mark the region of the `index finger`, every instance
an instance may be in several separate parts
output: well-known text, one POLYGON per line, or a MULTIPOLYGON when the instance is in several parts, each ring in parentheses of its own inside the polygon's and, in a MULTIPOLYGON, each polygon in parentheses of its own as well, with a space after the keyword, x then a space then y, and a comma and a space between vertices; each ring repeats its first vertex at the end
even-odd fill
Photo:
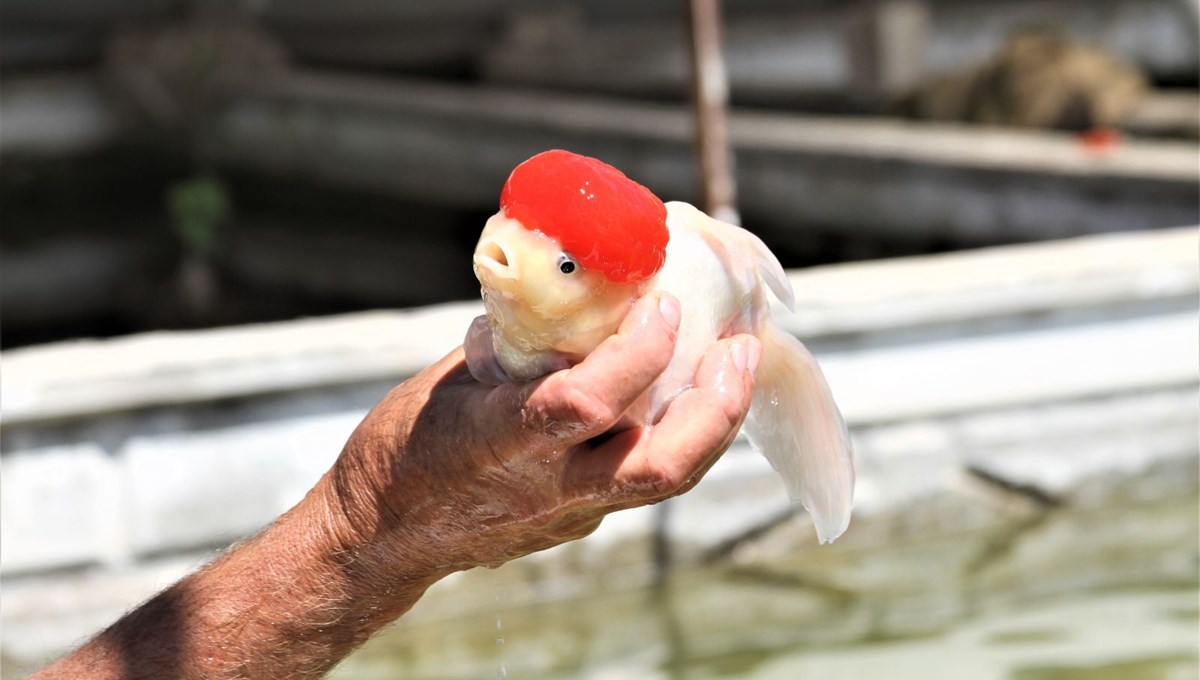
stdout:
POLYGON ((515 436, 526 441, 531 438, 566 444, 578 443, 609 430, 665 370, 673 356, 680 315, 678 301, 666 294, 656 293, 644 296, 633 305, 616 333, 605 340, 580 363, 569 369, 553 373, 537 381, 523 385, 508 385, 497 388, 492 395, 506 402, 507 407, 500 410, 509 428, 516 427, 515 436))

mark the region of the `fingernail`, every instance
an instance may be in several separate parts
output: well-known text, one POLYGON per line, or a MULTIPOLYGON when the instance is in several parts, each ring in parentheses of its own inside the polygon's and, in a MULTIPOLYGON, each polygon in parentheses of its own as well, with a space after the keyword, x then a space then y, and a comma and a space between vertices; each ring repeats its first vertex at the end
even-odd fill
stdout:
POLYGON ((730 350, 730 355, 735 366, 739 373, 744 373, 747 367, 747 350, 742 341, 734 341, 730 350))
POLYGON ((666 322, 673 330, 677 330, 679 326, 681 317, 681 312, 679 302, 672 296, 668 294, 662 294, 659 299, 659 307, 661 315, 666 322))
POLYGON ((747 341, 747 349, 748 355, 747 364, 747 368, 751 374, 755 374, 761 358, 763 348, 761 342, 753 338, 747 341))

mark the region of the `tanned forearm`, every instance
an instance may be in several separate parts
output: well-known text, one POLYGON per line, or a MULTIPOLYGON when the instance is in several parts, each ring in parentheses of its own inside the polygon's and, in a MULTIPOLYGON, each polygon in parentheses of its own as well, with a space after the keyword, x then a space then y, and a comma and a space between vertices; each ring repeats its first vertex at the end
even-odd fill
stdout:
POLYGON ((363 555, 371 549, 337 512, 328 477, 297 506, 261 534, 150 600, 96 637, 76 653, 33 676, 38 680, 65 678, 132 679, 304 678, 318 677, 377 631, 408 610, 431 584, 443 575, 419 566, 407 571, 403 562, 390 561, 385 570, 378 555, 363 555))
POLYGON ((37 679, 266 679, 318 677, 382 627, 408 610, 433 582, 453 572, 503 562, 586 535, 611 511, 664 500, 693 486, 733 440, 750 403, 760 347, 754 338, 738 336, 720 341, 708 350, 697 372, 694 387, 674 400, 657 426, 607 434, 670 363, 680 313, 663 315, 663 299, 647 295, 633 307, 620 330, 578 365, 532 383, 486 386, 472 379, 460 348, 389 393, 358 426, 332 469, 298 506, 261 534, 137 609, 78 651, 37 675, 37 679))

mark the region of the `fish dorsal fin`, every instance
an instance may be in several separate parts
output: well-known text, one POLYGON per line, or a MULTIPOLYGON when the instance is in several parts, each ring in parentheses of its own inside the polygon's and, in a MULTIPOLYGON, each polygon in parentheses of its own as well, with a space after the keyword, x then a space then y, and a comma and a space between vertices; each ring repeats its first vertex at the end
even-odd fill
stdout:
POLYGON ((791 312, 795 313, 795 294, 784 269, 776 257, 758 237, 749 231, 744 231, 753 244, 758 272, 763 281, 781 303, 791 312))
POLYGON ((795 312, 795 295, 784 269, 776 257, 768 248, 759 237, 743 228, 717 220, 689 204, 684 202, 668 202, 667 206, 669 215, 674 214, 677 219, 686 219, 693 227, 706 235, 706 239, 714 250, 726 254, 725 261, 733 260, 728 255, 731 244, 749 243, 754 271, 783 305, 791 312, 795 312))

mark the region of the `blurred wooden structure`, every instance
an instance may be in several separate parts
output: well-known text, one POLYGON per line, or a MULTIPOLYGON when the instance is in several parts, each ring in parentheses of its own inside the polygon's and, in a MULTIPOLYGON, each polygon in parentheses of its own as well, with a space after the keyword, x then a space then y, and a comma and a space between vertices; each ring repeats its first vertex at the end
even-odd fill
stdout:
MULTIPOLYGON (((1200 192, 1199 145, 1189 142, 1129 140, 1097 153, 1070 135, 910 123, 885 119, 845 119, 776 113, 734 111, 730 123, 747 212, 768 240, 789 241, 789 224, 915 238, 954 238, 966 244, 1036 239, 1196 222, 1200 192)), ((482 210, 493 207, 497 188, 513 165, 544 148, 560 146, 603 157, 667 198, 697 201, 696 178, 689 148, 691 123, 683 106, 400 80, 297 72, 236 95, 205 120, 196 137, 201 156, 215 163, 482 210)), ((0 113, 8 121, 0 152, 12 159, 82 152, 120 143, 129 121, 96 81, 85 77, 9 79, 0 113), (37 114, 51 97, 58 114, 48 119, 37 114)))
MULTIPOLYGON (((168 3, 145 0, 11 0, 6 3, 0 62, 9 68, 68 66, 99 60, 108 32, 124 24, 152 25, 176 21, 192 13, 211 14, 224 8, 243 11, 282 39, 300 63, 376 69, 478 69, 490 79, 580 89, 684 95, 688 77, 681 3, 676 0, 585 0, 567 5, 505 0, 450 0, 438 3, 368 0, 318 0, 236 5, 188 0, 168 3)), ((1170 79, 1194 78, 1198 67, 1195 7, 1189 0, 935 0, 926 2, 928 39, 924 61, 927 74, 936 74, 987 58, 1014 29, 1058 26, 1071 37, 1106 46, 1142 65, 1153 76, 1170 79)), ((846 7, 855 11, 867 4, 897 7, 898 0, 856 0, 852 3, 817 0, 744 0, 727 6, 729 64, 734 96, 779 100, 805 93, 844 89, 853 77, 841 38, 847 26, 846 7)))
MULTIPOLYGON (((683 4, 675 0, 560 3, 454 0, 444 3, 306 0, 283 4, 171 2, 140 0, 12 0, 0 25, 0 151, 7 169, 0 190, 6 214, 4 310, 18 344, 64 333, 72 319, 97 319, 107 329, 218 324, 339 309, 420 304, 472 296, 464 249, 466 225, 493 210, 499 186, 513 164, 556 145, 603 157, 668 198, 701 202, 694 124, 685 102, 688 80, 683 4), (265 182, 354 204, 375 200, 381 207, 370 217, 304 208, 234 209, 236 222, 215 265, 243 296, 205 318, 174 313, 176 281, 163 278, 177 254, 162 212, 163 186, 199 169, 256 181, 249 203, 265 182), (80 189, 104 184, 112 190, 89 194, 86 206, 80 189)), ((1200 222, 1200 97, 1193 91, 1154 92, 1121 124, 1127 135, 1115 144, 1093 145, 1066 134, 917 123, 873 116, 913 82, 987 59, 1018 27, 1049 26, 1122 55, 1162 81, 1185 82, 1198 77, 1192 9, 1177 0, 930 1, 860 0, 853 2, 746 0, 725 6, 726 67, 733 104, 727 134, 740 177, 742 220, 793 264, 807 264, 1200 222), (860 115, 856 117, 797 114, 794 107, 860 115)))
MULTIPOLYGON (((668 199, 699 200, 691 121, 686 106, 404 80, 296 72, 233 97, 212 110, 192 139, 204 164, 276 177, 281 187, 321 185, 372 194, 399 202, 387 212, 355 217, 298 207, 303 201, 281 199, 275 203, 298 206, 288 217, 241 211, 239 227, 229 233, 221 266, 243 281, 282 286, 319 297, 393 305, 473 296, 467 254, 454 238, 462 230, 451 211, 491 212, 504 177, 516 163, 545 148, 564 147, 605 158, 668 199)), ((834 237, 870 255, 922 250, 930 244, 958 247, 1190 224, 1200 221, 1200 145, 1193 141, 1126 138, 1110 148, 1093 149, 1070 134, 972 128, 869 118, 844 118, 734 110, 729 121, 747 224, 777 250, 815 254, 834 237)), ((3 308, 13 324, 49 324, 71 316, 139 314, 151 307, 145 293, 156 289, 138 278, 169 254, 169 243, 154 241, 153 213, 142 231, 62 224, 63 237, 37 245, 46 225, 12 213, 8 235, 28 233, 27 242, 6 249, 3 308), (61 273, 49 281, 43 274, 52 268, 61 273)), ((102 159, 106 154, 153 158, 147 136, 129 110, 96 77, 8 77, 0 104, 0 152, 15 178, 79 158, 102 159)), ((1186 98, 1168 106, 1186 112, 1186 98)), ((231 306, 227 323, 240 318, 231 306)), ((162 199, 149 195, 150 210, 162 199)))

